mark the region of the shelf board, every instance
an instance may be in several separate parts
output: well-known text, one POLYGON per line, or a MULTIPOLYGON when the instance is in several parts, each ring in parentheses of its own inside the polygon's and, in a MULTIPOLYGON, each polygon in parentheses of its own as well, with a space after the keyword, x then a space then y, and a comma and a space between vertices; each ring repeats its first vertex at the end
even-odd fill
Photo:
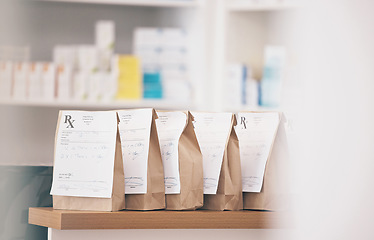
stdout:
POLYGON ((121 5, 138 6, 159 7, 198 7, 202 5, 202 1, 200 0, 41 0, 39 1, 54 2, 79 3, 95 4, 110 5, 121 5))
POLYGON ((29 224, 47 227, 62 230, 85 229, 251 229, 284 228, 289 224, 284 222, 281 214, 276 212, 254 211, 208 211, 204 210, 190 211, 167 211, 163 210, 155 211, 130 211, 108 212, 82 211, 54 210, 53 208, 29 208, 29 224))
POLYGON ((297 8, 299 5, 293 2, 289 2, 269 3, 258 3, 246 0, 236 0, 228 2, 227 7, 228 11, 236 12, 249 11, 274 11, 292 9, 297 8))
POLYGON ((1 100, 0 105, 15 106, 45 107, 71 108, 86 108, 93 109, 91 108, 102 109, 110 109, 133 108, 151 108, 169 110, 188 110, 192 108, 191 104, 184 102, 177 102, 169 100, 159 100, 141 99, 139 100, 125 100, 107 101, 109 102, 101 101, 57 101, 59 100, 51 101, 23 100, 1 100))

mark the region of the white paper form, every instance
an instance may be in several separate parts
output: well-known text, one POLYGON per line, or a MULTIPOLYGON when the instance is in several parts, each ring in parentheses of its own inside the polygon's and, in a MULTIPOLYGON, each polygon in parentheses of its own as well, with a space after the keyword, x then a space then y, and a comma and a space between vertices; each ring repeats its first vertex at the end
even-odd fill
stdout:
POLYGON ((232 114, 230 113, 211 113, 193 112, 192 114, 195 120, 194 123, 195 130, 198 142, 200 146, 203 157, 203 167, 204 189, 204 194, 216 194, 217 191, 219 178, 223 159, 224 152, 231 128, 232 114))
POLYGON ((112 193, 117 127, 117 121, 116 112, 96 112, 74 111, 62 111, 57 137, 55 152, 55 157, 53 179, 51 194, 54 195, 84 197, 111 198, 112 193))
POLYGON ((125 179, 125 194, 143 194, 147 193, 147 175, 148 161, 150 137, 152 118, 152 109, 137 109, 135 110, 126 110, 118 111, 120 121, 119 125, 119 129, 121 140, 122 151, 125 179))
POLYGON ((260 192, 262 187, 264 174, 266 163, 270 153, 273 140, 277 131, 280 119, 279 118, 279 114, 274 112, 269 112, 265 113, 238 113, 238 124, 235 129, 239 140, 240 155, 242 170, 242 182, 243 192, 260 192))
POLYGON ((180 185, 178 144, 183 131, 187 123, 187 117, 186 113, 182 112, 161 112, 157 111, 158 118, 156 121, 157 130, 159 138, 161 151, 164 170, 165 194, 180 194, 180 185))

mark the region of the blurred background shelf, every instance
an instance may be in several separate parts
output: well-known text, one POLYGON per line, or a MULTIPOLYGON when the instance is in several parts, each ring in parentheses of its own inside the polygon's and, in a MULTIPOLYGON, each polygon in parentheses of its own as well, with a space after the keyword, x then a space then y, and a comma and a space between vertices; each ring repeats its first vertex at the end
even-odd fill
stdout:
POLYGON ((7 106, 15 106, 28 107, 26 106, 35 107, 55 107, 65 109, 70 107, 74 108, 87 109, 85 108, 108 109, 133 108, 153 108, 158 109, 173 110, 182 109, 189 110, 193 108, 192 104, 181 102, 179 103, 174 101, 162 100, 147 100, 143 99, 141 100, 118 100, 109 102, 101 101, 54 101, 20 100, 0 100, 0 105, 7 106))
POLYGON ((42 0, 40 1, 55 2, 77 3, 97 4, 110 5, 121 5, 138 6, 159 7, 187 7, 189 8, 202 6, 202 1, 200 0, 42 0))
POLYGON ((227 7, 228 10, 234 12, 256 11, 275 11, 293 9, 298 7, 299 5, 296 3, 287 1, 283 2, 265 3, 267 2, 262 3, 245 0, 234 0, 228 2, 227 7))
MULTIPOLYGON (((55 45, 71 45, 94 44, 95 34, 95 23, 104 20, 112 21, 115 26, 115 41, 114 52, 120 54, 133 54, 135 43, 134 34, 137 28, 168 29, 173 28, 185 30, 191 38, 189 42, 190 47, 188 85, 190 89, 189 99, 178 94, 185 92, 180 90, 170 98, 154 99, 120 100, 111 102, 68 99, 61 101, 24 100, 20 101, 10 98, 0 101, 1 118, 0 125, 7 126, 14 124, 24 127, 15 129, 5 128, 2 132, 0 151, 3 155, 0 163, 11 165, 34 165, 52 166, 54 140, 58 111, 62 109, 81 110, 105 110, 129 108, 152 108, 168 110, 221 111, 233 112, 244 111, 285 111, 289 109, 282 105, 278 108, 273 108, 251 105, 246 106, 230 104, 230 99, 242 95, 228 89, 227 66, 233 64, 242 64, 249 67, 252 77, 259 82, 262 78, 264 66, 264 48, 269 45, 285 46, 291 58, 294 44, 286 37, 292 35, 287 31, 293 23, 291 11, 259 11, 263 9, 285 9, 293 6, 282 0, 280 4, 263 5, 253 4, 261 1, 214 0, 68 0, 38 0, 34 1, 17 1, 17 11, 24 14, 20 17, 14 16, 14 20, 24 25, 17 37, 25 41, 21 46, 29 46, 29 62, 51 62, 55 45)), ((12 42, 12 28, 1 34, 8 42, 12 42)), ((293 81, 286 82, 293 87, 293 81)), ((285 92, 285 97, 293 96, 285 92)), ((286 103, 295 101, 284 99, 286 103)))

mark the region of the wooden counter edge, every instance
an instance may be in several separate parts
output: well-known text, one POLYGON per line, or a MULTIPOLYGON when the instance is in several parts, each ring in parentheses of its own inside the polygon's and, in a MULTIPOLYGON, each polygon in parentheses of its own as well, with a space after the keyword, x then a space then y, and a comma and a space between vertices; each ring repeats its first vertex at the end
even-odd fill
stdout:
POLYGON ((288 228, 289 224, 284 222, 281 214, 273 212, 251 211, 203 211, 199 210, 195 211, 151 211, 147 212, 137 211, 101 212, 75 211, 54 210, 51 208, 30 208, 29 213, 29 223, 32 224, 61 230, 86 229, 265 229, 288 228))
POLYGON ((46 227, 57 229, 61 230, 62 229, 61 220, 62 220, 61 213, 55 211, 54 212, 52 208, 46 207, 41 207, 35 208, 37 207, 33 207, 29 208, 29 220, 28 218, 29 224, 31 224, 46 227))

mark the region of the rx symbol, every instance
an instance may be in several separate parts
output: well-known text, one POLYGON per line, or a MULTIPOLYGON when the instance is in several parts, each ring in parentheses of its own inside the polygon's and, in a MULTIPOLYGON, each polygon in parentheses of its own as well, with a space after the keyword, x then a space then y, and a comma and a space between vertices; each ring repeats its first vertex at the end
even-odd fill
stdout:
POLYGON ((76 121, 71 119, 72 118, 71 115, 65 115, 65 122, 63 123, 68 123, 67 129, 68 128, 74 128, 73 123, 76 121))
POLYGON ((243 124, 244 128, 245 130, 246 128, 246 126, 245 117, 241 117, 241 124, 243 124))

